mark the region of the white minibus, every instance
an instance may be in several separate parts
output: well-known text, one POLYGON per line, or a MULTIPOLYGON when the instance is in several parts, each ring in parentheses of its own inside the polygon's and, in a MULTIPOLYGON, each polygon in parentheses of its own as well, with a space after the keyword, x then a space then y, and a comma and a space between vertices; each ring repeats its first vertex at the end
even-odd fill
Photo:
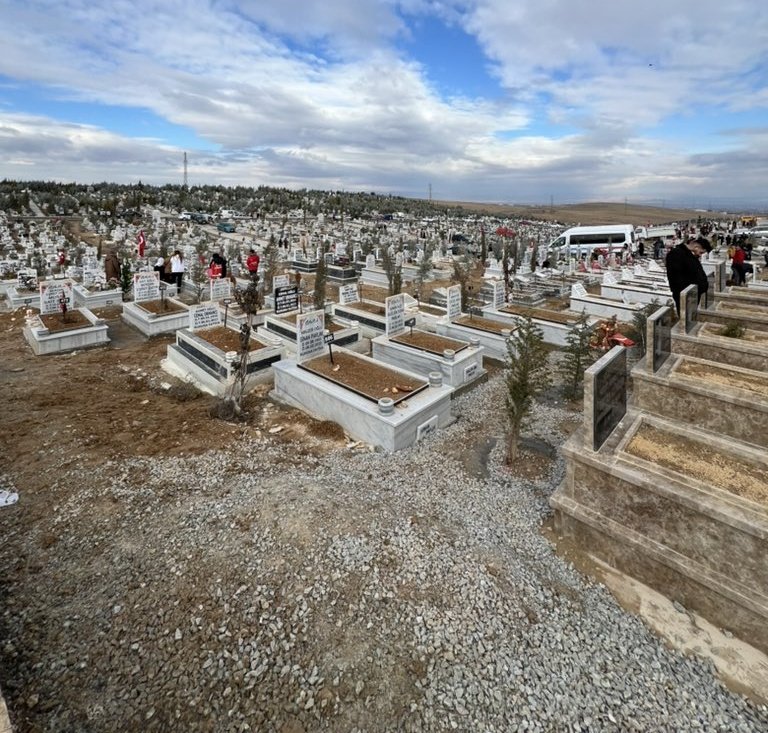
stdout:
POLYGON ((635 236, 633 226, 628 224, 620 225, 581 226, 568 229, 556 238, 549 246, 550 250, 555 251, 563 258, 589 256, 596 249, 619 253, 627 246, 630 252, 634 250, 635 236))

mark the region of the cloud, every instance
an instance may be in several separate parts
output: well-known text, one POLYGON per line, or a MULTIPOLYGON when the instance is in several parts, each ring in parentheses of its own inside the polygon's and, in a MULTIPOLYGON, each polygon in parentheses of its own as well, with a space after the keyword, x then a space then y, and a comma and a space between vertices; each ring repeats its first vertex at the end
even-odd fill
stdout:
POLYGON ((95 4, 81 0, 11 2, 5 2, 1 36, 0 75, 11 85, 29 85, 55 109, 88 104, 104 110, 102 126, 77 124, 40 104, 28 109, 19 101, 0 104, 0 175, 85 180, 179 180, 182 149, 190 153, 190 174, 203 182, 329 187, 423 195, 429 185, 463 199, 522 200, 683 196, 692 188, 717 191, 729 164, 745 166, 749 173, 730 183, 730 192, 750 194, 749 186, 766 188, 758 163, 765 161, 768 142, 750 116, 765 112, 768 96, 762 39, 768 34, 768 11, 752 2, 648 2, 627 7, 603 0, 528 3, 521 0, 267 0, 208 2, 204 0, 95 4), (413 19, 432 16, 475 35, 505 93, 492 99, 444 95, 431 84, 428 49, 417 59, 405 57, 395 41, 408 36, 413 19), (722 128, 702 125, 700 109, 723 114, 722 128), (121 134, 109 129, 108 112, 122 116, 121 134), (188 130, 187 140, 200 140, 198 147, 171 136, 170 129, 188 130), (150 120, 157 118, 171 124, 154 138, 150 120))

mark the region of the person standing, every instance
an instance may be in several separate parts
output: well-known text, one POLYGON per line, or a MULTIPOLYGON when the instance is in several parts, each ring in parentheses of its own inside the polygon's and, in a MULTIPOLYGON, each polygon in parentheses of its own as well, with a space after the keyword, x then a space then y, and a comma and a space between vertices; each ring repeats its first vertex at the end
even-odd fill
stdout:
POLYGON ((710 252, 712 248, 707 238, 700 237, 679 244, 669 251, 666 257, 666 270, 667 278, 678 316, 680 312, 680 293, 690 285, 697 285, 699 299, 707 292, 709 283, 707 276, 699 259, 702 254, 710 252))
POLYGON ((252 278, 257 277, 260 260, 259 256, 255 250, 256 249, 251 248, 248 256, 246 260, 246 268, 248 269, 249 273, 252 278))
POLYGON ((732 273, 732 278, 735 285, 740 286, 746 284, 746 268, 745 263, 746 257, 746 253, 741 242, 739 240, 736 244, 732 257, 731 265, 732 273))
POLYGON ((156 259, 153 268, 155 272, 159 273, 159 277, 162 282, 164 280, 165 260, 164 256, 161 253, 156 259))
POLYGON ((171 271, 173 279, 177 287, 177 294, 180 295, 182 290, 182 283, 185 270, 185 266, 182 254, 179 250, 175 250, 170 259, 171 263, 171 271))
POLYGON ((110 250, 106 256, 104 264, 106 281, 111 281, 120 282, 121 274, 121 266, 115 250, 110 250))

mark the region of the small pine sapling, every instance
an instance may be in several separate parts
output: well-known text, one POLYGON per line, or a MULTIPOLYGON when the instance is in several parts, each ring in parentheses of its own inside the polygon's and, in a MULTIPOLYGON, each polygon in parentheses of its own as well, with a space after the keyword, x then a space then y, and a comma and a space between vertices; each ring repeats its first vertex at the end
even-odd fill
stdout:
POLYGON ((547 364, 547 349, 543 340, 543 332, 527 315, 512 333, 507 342, 507 356, 505 372, 506 396, 506 405, 509 424, 509 430, 507 438, 507 464, 512 464, 517 459, 520 434, 525 419, 531 411, 535 394, 549 384, 549 376, 547 364))
POLYGON ((566 338, 566 345, 563 350, 563 356, 558 368, 559 374, 562 380, 562 393, 568 399, 575 399, 581 395, 583 387, 584 372, 595 360, 596 354, 590 344, 594 329, 589 323, 589 317, 583 311, 578 320, 570 330, 566 338))

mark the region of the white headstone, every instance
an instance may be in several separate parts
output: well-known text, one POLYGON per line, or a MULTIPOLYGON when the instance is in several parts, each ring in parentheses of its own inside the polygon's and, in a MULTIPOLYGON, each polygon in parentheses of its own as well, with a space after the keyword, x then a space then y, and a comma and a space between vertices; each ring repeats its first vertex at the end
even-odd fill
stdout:
POLYGON ((40 313, 42 315, 61 312, 62 297, 66 304, 67 310, 73 309, 73 284, 71 280, 62 279, 54 281, 44 281, 39 284, 40 300, 41 304, 40 313))
POLYGON ((358 290, 356 284, 346 284, 339 287, 339 303, 342 305, 346 305, 359 302, 360 300, 358 290))
POLYGON ((159 287, 160 281, 159 272, 139 272, 133 274, 133 296, 135 302, 154 300, 159 299, 160 295, 160 291, 159 287))
POLYGON ((504 283, 500 281, 492 281, 493 295, 493 304, 496 309, 504 305, 505 301, 505 290, 504 283))
POLYGON ((385 298, 385 307, 386 317, 385 332, 388 337, 394 336, 405 331, 405 298, 403 293, 385 298))
POLYGON ((571 289, 571 298, 584 298, 588 297, 588 293, 585 287, 582 283, 573 283, 571 289))
POLYGON ((275 275, 273 278, 273 289, 280 287, 288 287, 290 284, 290 280, 288 274, 282 274, 280 275, 275 275))
POLYGON ((603 274, 602 284, 607 285, 616 285, 617 281, 612 272, 607 272, 603 274))
POLYGON ((373 254, 369 254, 366 258, 365 263, 365 267, 367 268, 371 268, 375 267, 376 261, 375 257, 373 254))
POLYGON ((447 316, 450 321, 460 316, 461 314, 461 285, 454 285, 447 288, 447 316))
POLYGON ((213 301, 231 297, 231 283, 228 279, 216 278, 210 279, 210 300, 213 301))
POLYGON ((297 361, 302 361, 320 355, 323 351, 325 346, 324 339, 324 310, 317 310, 298 315, 296 320, 297 330, 297 361))
POLYGON ((189 329, 193 331, 217 326, 221 324, 221 317, 219 307, 216 303, 204 303, 190 307, 189 316, 189 329))

